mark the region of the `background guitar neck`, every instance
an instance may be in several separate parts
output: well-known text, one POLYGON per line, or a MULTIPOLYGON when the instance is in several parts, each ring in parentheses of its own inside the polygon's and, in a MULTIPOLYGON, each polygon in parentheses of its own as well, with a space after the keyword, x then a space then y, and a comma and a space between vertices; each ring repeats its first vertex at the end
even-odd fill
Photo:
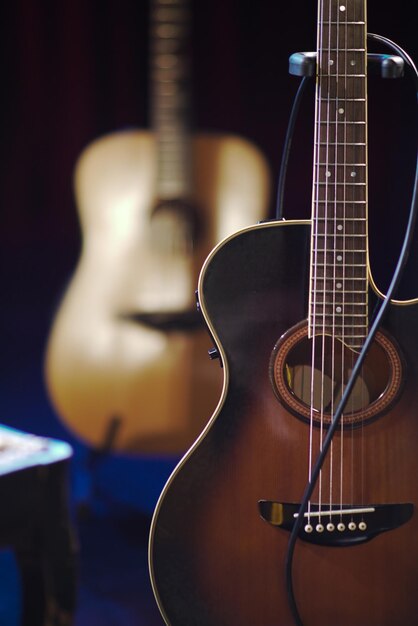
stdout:
POLYGON ((190 197, 192 190, 191 146, 190 131, 190 19, 189 0, 152 0, 151 6, 150 75, 151 79, 150 118, 153 129, 156 134, 158 158, 157 195, 160 199, 174 199, 190 197))

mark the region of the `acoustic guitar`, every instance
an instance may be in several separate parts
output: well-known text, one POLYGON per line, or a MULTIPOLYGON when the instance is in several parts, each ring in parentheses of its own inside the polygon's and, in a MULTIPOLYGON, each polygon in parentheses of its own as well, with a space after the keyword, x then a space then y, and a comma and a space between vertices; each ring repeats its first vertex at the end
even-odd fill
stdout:
POLYGON ((224 363, 224 385, 219 404, 205 429, 171 475, 156 506, 150 533, 150 572, 156 599, 165 623, 174 626, 291 626, 295 624, 294 597, 302 626, 415 626, 418 622, 416 591, 418 583, 418 418, 418 300, 390 303, 384 326, 377 333, 344 410, 298 532, 291 579, 285 574, 290 534, 299 518, 300 505, 336 410, 370 328, 370 313, 382 297, 372 278, 368 256, 366 22, 365 0, 319 0, 312 217, 309 221, 275 221, 246 228, 222 241, 207 258, 200 275, 198 292, 201 308, 224 363), (289 598, 290 581, 294 595, 289 598))
POLYGON ((222 382, 221 369, 209 360, 206 352, 212 345, 202 319, 196 310, 195 292, 200 268, 209 251, 225 236, 264 217, 268 209, 270 183, 268 166, 260 151, 247 141, 237 136, 209 134, 192 134, 190 126, 190 16, 188 0, 152 0, 150 58, 152 131, 130 130, 110 134, 89 145, 79 158, 75 172, 75 190, 83 237, 82 253, 75 273, 56 316, 48 342, 46 358, 46 383, 54 408, 66 426, 90 446, 99 447, 110 444, 113 450, 121 452, 179 454, 190 446, 212 413, 220 394, 222 382))

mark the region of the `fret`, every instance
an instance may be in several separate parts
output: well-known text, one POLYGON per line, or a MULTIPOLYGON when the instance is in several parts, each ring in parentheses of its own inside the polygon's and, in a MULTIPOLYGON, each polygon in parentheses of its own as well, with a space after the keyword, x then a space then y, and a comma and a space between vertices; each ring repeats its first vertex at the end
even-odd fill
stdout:
POLYGON ((317 166, 332 167, 332 168, 337 167, 366 167, 366 163, 351 163, 345 162, 343 163, 333 162, 327 161, 329 162, 319 162, 317 166))
MULTIPOLYGON (((317 275, 324 275, 331 268, 335 271, 336 275, 338 273, 343 275, 349 277, 351 271, 353 274, 364 270, 364 264, 360 263, 342 263, 342 260, 338 261, 334 258, 331 262, 325 262, 316 264, 317 275)), ((339 250, 338 255, 341 256, 341 252, 339 250)), ((363 272, 362 274, 360 275, 364 276, 363 272)), ((336 253, 337 256, 337 250, 336 253)))
POLYGON ((340 287, 337 292, 330 278, 326 281, 327 285, 324 285, 324 279, 320 279, 321 285, 318 285, 317 282, 311 285, 313 290, 314 302, 318 294, 324 294, 331 290, 329 301, 328 301, 331 305, 337 295, 339 296, 342 294, 344 298, 348 295, 359 294, 363 294, 367 292, 367 286, 365 278, 364 281, 365 287, 366 288, 362 289, 362 285, 353 285, 353 289, 344 289, 340 287))
MULTIPOLYGON (((348 277, 343 274, 342 275, 337 272, 335 276, 323 275, 313 276, 312 279, 312 287, 316 284, 317 285, 325 283, 330 286, 331 290, 333 288, 333 284, 335 281, 342 282, 342 284, 347 284, 353 280, 362 281, 367 285, 367 278, 364 274, 363 269, 365 268, 361 268, 354 272, 360 276, 352 276, 348 277)), ((360 283, 353 283, 357 287, 361 284, 360 283)))
POLYGON ((322 186, 326 185, 331 186, 337 185, 346 186, 366 186, 366 183, 359 182, 343 181, 334 181, 327 179, 329 180, 321 181, 314 181, 314 186, 322 186))
POLYGON ((358 121, 348 120, 344 118, 340 119, 334 120, 317 120, 315 124, 319 126, 324 125, 339 125, 337 124, 346 125, 366 125, 366 121, 358 121))
MULTIPOLYGON (((337 251, 342 253, 344 252, 353 253, 361 253, 366 251, 363 249, 351 249, 349 250, 344 250, 346 251, 341 250, 337 251)), ((315 252, 323 253, 330 252, 329 248, 319 248, 315 249, 315 252)))
POLYGON ((338 142, 332 142, 321 141, 317 142, 313 142, 318 146, 328 146, 326 145, 334 146, 338 145, 339 146, 367 146, 366 142, 346 142, 342 141, 338 142))
MULTIPOLYGON (((347 97, 343 99, 348 102, 366 102, 366 99, 362 97, 347 97)), ((342 99, 340 98, 330 97, 328 96, 324 98, 320 97, 319 96, 319 100, 323 100, 327 102, 338 102, 342 99)))
POLYGON ((314 298, 318 296, 318 294, 327 294, 330 290, 328 302, 333 303, 341 294, 344 299, 348 296, 352 295, 356 295, 367 291, 366 280, 364 289, 361 284, 353 285, 353 288, 349 288, 343 289, 342 285, 337 291, 331 281, 327 281, 331 284, 323 284, 323 279, 319 286, 316 281, 312 286, 314 298))
MULTIPOLYGON (((342 228, 338 230, 338 233, 319 233, 314 229, 314 235, 317 240, 320 237, 325 237, 326 234, 332 234, 332 237, 330 237, 334 242, 340 238, 344 240, 351 239, 359 237, 367 237, 366 233, 352 233, 348 234, 343 232, 342 228)), ((327 220, 326 223, 329 224, 329 220, 327 220)), ((314 222, 314 224, 318 224, 318 222, 314 222)))
MULTIPOLYGON (((363 53, 365 52, 365 48, 359 47, 344 47, 344 49, 342 52, 359 52, 363 53)), ((339 48, 331 47, 323 47, 325 46, 321 47, 321 52, 336 52, 340 53, 341 51, 339 48)))
POLYGON ((355 285, 357 289, 360 285, 360 281, 364 280, 366 285, 367 277, 367 266, 360 266, 353 272, 353 276, 347 276, 343 273, 336 272, 335 276, 333 275, 326 274, 326 272, 315 272, 311 277, 311 283, 312 289, 316 285, 320 285, 324 283, 324 281, 328 282, 332 290, 333 284, 336 281, 341 284, 340 290, 344 284, 348 284, 355 285), (353 284, 354 277, 360 279, 359 282, 354 282, 353 284))
MULTIPOLYGON (((356 317, 358 321, 362 316, 365 321, 364 323, 367 324, 367 320, 365 316, 368 308, 368 301, 359 303, 351 302, 345 307, 344 318, 345 320, 346 316, 351 317, 351 313, 346 309, 352 306, 352 311, 357 311, 356 317)), ((327 306, 331 311, 330 315, 332 315, 332 310, 338 305, 335 302, 334 305, 330 305, 327 301, 326 303, 318 303, 315 307, 310 310, 310 315, 316 317, 316 319, 320 319, 323 314, 321 307, 327 306)), ((339 308, 342 308, 342 302, 339 308)))
POLYGON ((363 25, 366 23, 363 21, 348 21, 344 20, 336 21, 326 21, 326 20, 321 23, 327 25, 333 24, 331 25, 339 25, 339 26, 348 24, 353 25, 363 25))
POLYGON ((319 280, 345 280, 347 281, 354 278, 358 278, 366 281, 367 277, 364 272, 365 267, 360 265, 350 271, 341 271, 343 268, 336 266, 331 268, 331 267, 326 268, 321 273, 320 271, 316 272, 312 279, 319 280), (333 272, 330 275, 330 269, 333 272))
MULTIPOLYGON (((367 218, 361 218, 353 217, 351 218, 349 217, 345 218, 346 217, 342 218, 346 222, 355 222, 353 223, 362 222, 367 222, 367 218)), ((340 218, 336 217, 331 218, 327 217, 328 218, 316 216, 314 219, 315 222, 323 222, 321 221, 328 222, 333 221, 340 218)))
MULTIPOLYGON (((340 298, 344 299, 348 296, 353 295, 358 295, 360 291, 356 290, 345 290, 340 292, 336 291, 331 294, 331 299, 327 301, 330 302, 337 302, 337 297, 342 297, 340 298)), ((328 294, 328 290, 326 289, 322 289, 315 287, 314 293, 317 295, 319 294, 322 295, 322 294, 326 295, 328 294)), ((342 301, 338 301, 339 304, 344 301, 345 300, 340 300, 342 301)))
POLYGON ((328 72, 320 74, 325 78, 356 78, 360 77, 365 78, 367 74, 361 73, 363 74, 347 73, 348 72, 342 73, 337 73, 328 72))
POLYGON ((364 324, 368 325, 368 320, 364 316, 368 308, 368 303, 367 292, 360 293, 356 293, 337 294, 333 299, 329 299, 326 293, 320 292, 316 292, 313 297, 310 311, 311 315, 320 316, 324 317, 324 313, 332 318, 333 314, 338 312, 343 320, 354 311, 357 313, 357 322, 362 319, 364 324), (361 300, 359 296, 365 296, 361 300), (349 310, 350 306, 354 308, 349 310), (319 296, 323 296, 321 300, 319 296))
MULTIPOLYGON (((359 324, 355 324, 351 319, 349 323, 336 323, 332 316, 318 316, 315 326, 318 327, 318 319, 323 325, 323 327, 335 329, 339 333, 344 333, 345 336, 358 336, 359 332, 367 333, 369 325, 365 323, 359 324), (352 334, 348 334, 348 330, 350 330, 353 329, 354 333, 352 334)), ((359 319, 354 317, 353 319, 359 319)), ((313 326, 311 323, 311 329, 313 326)), ((348 316, 351 318, 352 316, 348 316)))
MULTIPOLYGON (((335 203, 338 204, 344 205, 345 204, 349 204, 364 205, 367 203, 363 200, 347 200, 341 199, 343 200, 336 200, 335 203)), ((323 200, 315 200, 315 204, 318 205, 323 204, 327 204, 327 201, 323 200)))
MULTIPOLYGON (((326 207, 328 203, 339 202, 343 202, 357 204, 365 204, 366 202, 367 188, 362 186, 358 187, 344 186, 341 184, 334 184, 326 186, 321 186, 314 183, 313 186, 313 190, 315 194, 314 203, 323 203, 326 207)), ((321 208, 319 205, 318 210, 321 208)))

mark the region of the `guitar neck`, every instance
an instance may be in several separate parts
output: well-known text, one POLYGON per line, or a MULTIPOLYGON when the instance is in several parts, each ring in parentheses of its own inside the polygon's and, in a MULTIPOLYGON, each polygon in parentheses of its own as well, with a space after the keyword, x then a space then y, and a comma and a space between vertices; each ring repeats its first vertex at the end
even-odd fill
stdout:
POLYGON ((190 62, 189 47, 190 23, 189 0, 152 0, 151 7, 150 75, 151 79, 150 90, 151 94, 150 111, 151 124, 157 138, 158 161, 157 194, 160 199, 168 199, 189 197, 191 190, 190 125, 190 62))
POLYGON ((309 323, 311 336, 320 333, 335 336, 354 349, 361 347, 367 334, 368 324, 367 217, 367 95, 366 4, 365 0, 320 0, 318 14, 317 61, 314 164, 313 181, 311 260, 309 323))

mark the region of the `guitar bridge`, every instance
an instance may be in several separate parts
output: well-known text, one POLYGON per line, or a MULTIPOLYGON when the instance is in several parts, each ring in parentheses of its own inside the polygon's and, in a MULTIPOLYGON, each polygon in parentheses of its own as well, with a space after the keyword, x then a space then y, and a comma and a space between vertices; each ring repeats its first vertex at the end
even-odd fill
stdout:
MULTIPOLYGON (((410 503, 402 503, 400 504, 374 504, 362 506, 350 505, 335 506, 311 504, 309 510, 304 513, 305 520, 299 532, 299 538, 307 542, 325 546, 349 546, 369 541, 382 532, 393 530, 409 521, 414 513, 414 505, 410 503)), ((291 532, 299 514, 300 504, 294 503, 282 503, 274 501, 260 500, 258 504, 261 517, 270 524, 291 532)))

